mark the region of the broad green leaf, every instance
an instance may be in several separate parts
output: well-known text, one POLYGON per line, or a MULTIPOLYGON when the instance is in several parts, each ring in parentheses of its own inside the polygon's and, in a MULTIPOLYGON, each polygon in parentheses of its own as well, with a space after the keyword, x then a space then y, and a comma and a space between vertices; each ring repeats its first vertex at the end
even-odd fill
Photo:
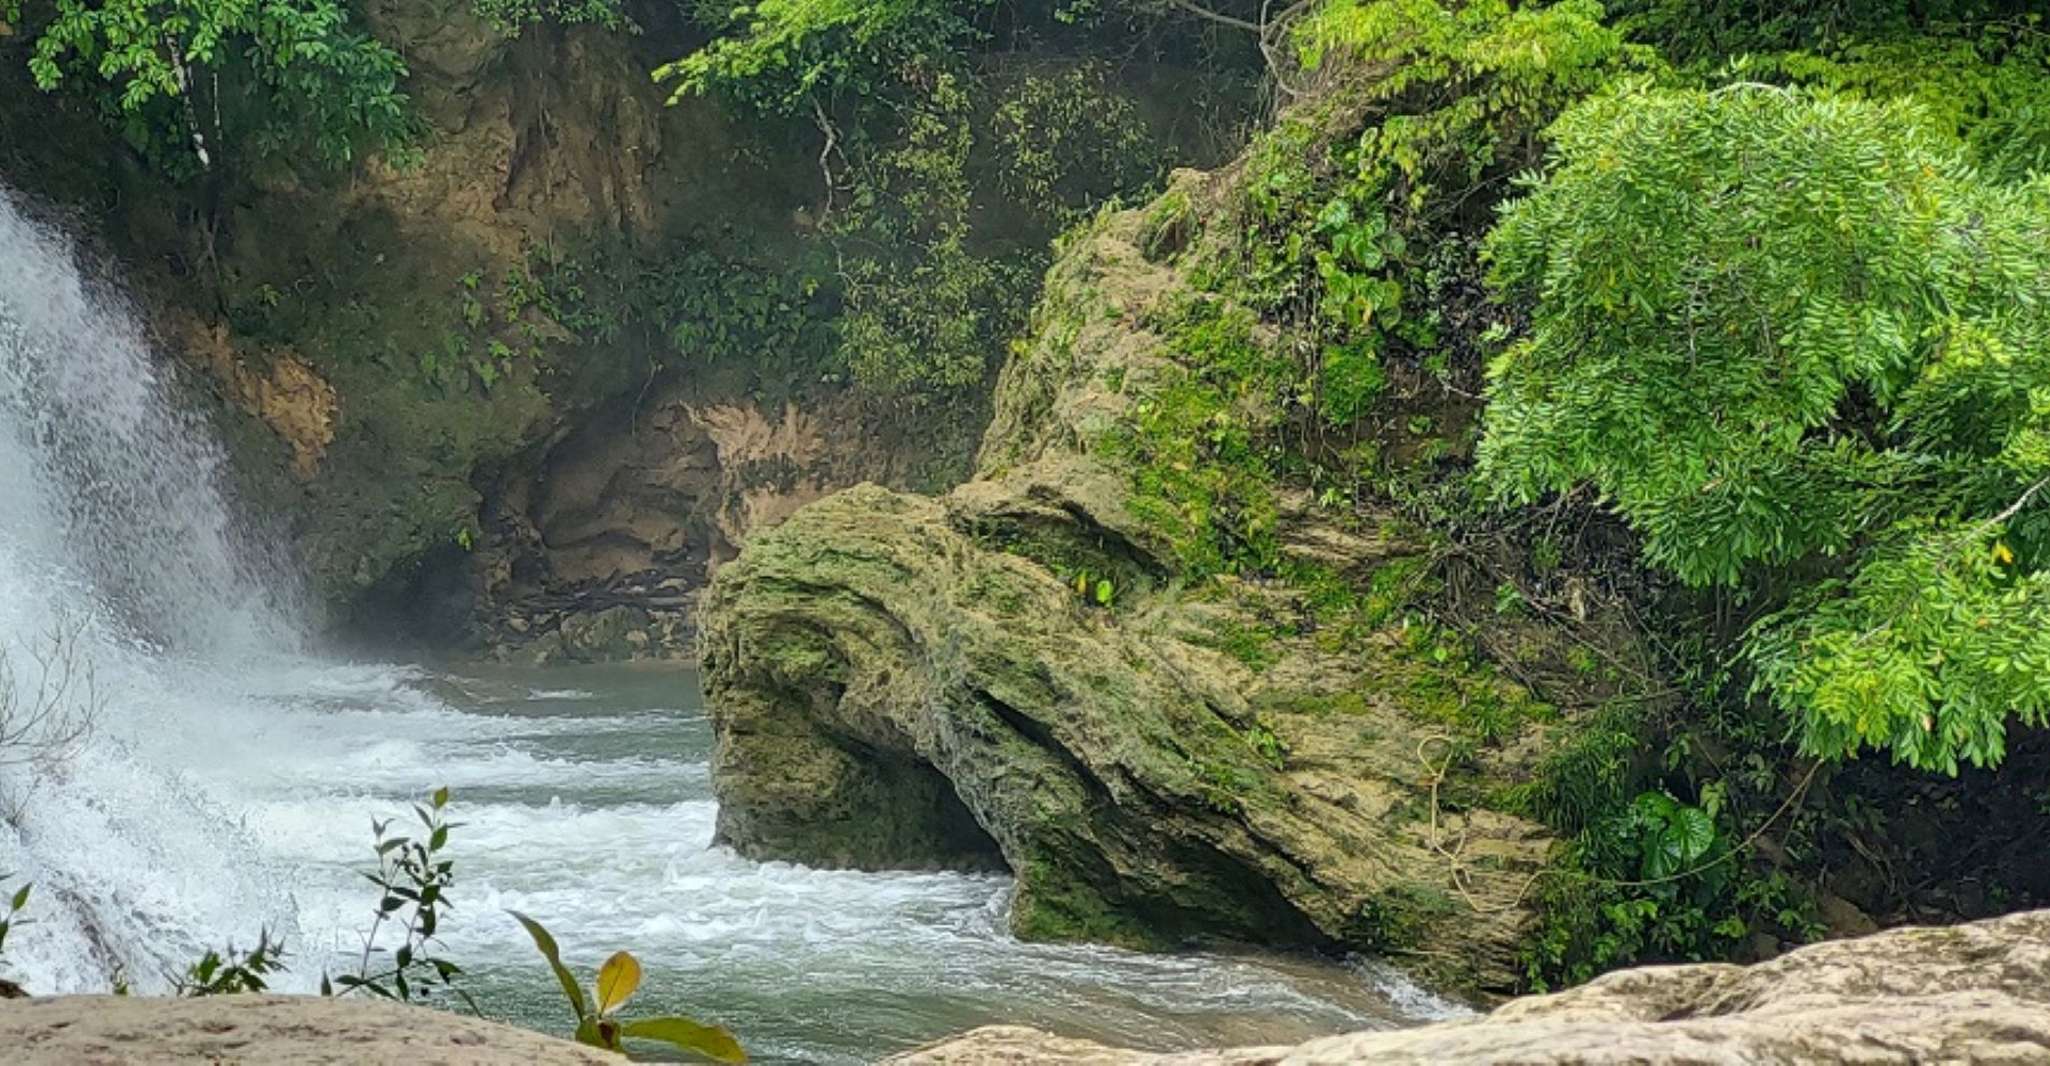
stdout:
POLYGON ((1679 808, 1674 814, 1670 824, 1672 837, 1680 846, 1680 861, 1691 862, 1706 855, 1714 843, 1716 834, 1713 820, 1701 809, 1689 806, 1679 808))
POLYGON ((748 1061, 745 1052, 732 1034, 723 1028, 703 1025, 686 1018, 668 1016, 627 1021, 622 1027, 622 1034, 630 1038, 657 1041, 721 1062, 738 1063, 748 1061))
POLYGON ((633 955, 625 951, 619 951, 609 958, 600 968, 597 979, 597 1011, 600 1016, 608 1015, 626 1003, 634 993, 643 977, 641 967, 633 955))
POLYGON ((575 977, 561 961, 559 949, 551 934, 538 922, 518 912, 506 911, 524 927, 554 972, 581 1026, 591 1015, 582 991, 575 977))

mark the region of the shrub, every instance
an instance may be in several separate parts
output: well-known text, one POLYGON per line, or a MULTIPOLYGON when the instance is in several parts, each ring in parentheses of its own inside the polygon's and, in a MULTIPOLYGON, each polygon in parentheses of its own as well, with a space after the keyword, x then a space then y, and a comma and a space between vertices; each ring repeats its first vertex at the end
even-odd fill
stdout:
POLYGON ((1750 86, 1710 91, 1658 91, 1638 83, 1573 108, 1553 128, 1553 174, 1508 208, 1489 242, 1497 285, 1533 307, 1530 333, 1492 365, 1480 470, 1500 500, 1520 502, 1591 483, 1640 534, 1646 559, 1693 585, 1743 586, 1785 603, 1746 639, 1758 690, 1795 718, 1806 752, 1835 759, 1877 747, 1914 766, 1945 771, 2000 761, 2006 721, 2050 721, 2050 530, 2031 509, 2050 474, 2050 182, 2002 183, 1981 177, 1954 133, 1930 128, 1916 105, 1750 86))

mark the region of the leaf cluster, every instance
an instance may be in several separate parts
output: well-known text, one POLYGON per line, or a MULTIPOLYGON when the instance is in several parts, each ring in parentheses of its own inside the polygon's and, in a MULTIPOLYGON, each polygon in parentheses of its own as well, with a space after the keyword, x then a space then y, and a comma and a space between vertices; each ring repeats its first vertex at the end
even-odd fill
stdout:
POLYGON ((202 169, 239 133, 241 148, 255 158, 307 147, 317 158, 334 165, 346 164, 366 149, 400 159, 409 158, 418 136, 417 121, 400 86, 408 70, 397 52, 364 32, 341 0, 278 0, 262 4, 222 0, 14 0, 10 21, 26 21, 36 34, 29 66, 36 84, 47 92, 77 82, 105 98, 110 114, 138 146, 161 159, 197 159, 202 169))
POLYGON ((2038 723, 2050 712, 2050 644, 2045 644, 2038 521, 2030 511, 2050 460, 2050 182, 2001 182, 1976 169, 1967 146, 1910 100, 1871 101, 1829 92, 1741 86, 1715 91, 1660 90, 1635 82, 1574 108, 1553 127, 1553 171, 1506 210, 1488 245, 1502 292, 1533 307, 1531 333, 1493 364, 1480 471, 1502 500, 1522 503, 1587 482, 1639 532, 1646 560, 1692 584, 1748 587, 1788 598, 1747 643, 1759 690, 1794 717, 1808 753, 1835 758, 1876 746, 1917 767, 1944 770, 1999 762, 2006 719, 2038 723))
POLYGON ((239 951, 231 944, 224 951, 208 950, 182 974, 171 978, 175 994, 186 999, 220 995, 253 994, 267 991, 269 978, 285 969, 286 954, 283 940, 272 940, 269 930, 260 931, 258 944, 246 952, 239 951))
POLYGON ((363 875, 378 888, 378 900, 372 921, 363 938, 363 948, 357 972, 322 979, 322 994, 347 994, 357 992, 404 1002, 426 1002, 451 993, 467 1002, 468 996, 456 983, 463 969, 440 954, 438 935, 442 914, 453 905, 446 895, 454 883, 453 862, 444 853, 451 831, 462 824, 447 821, 450 791, 445 786, 434 793, 427 804, 413 807, 421 826, 418 835, 403 836, 390 833, 391 820, 372 820, 378 868, 363 875), (378 940, 387 926, 399 930, 397 947, 387 950, 378 940))
POLYGON ((528 933, 552 971, 576 1020, 575 1040, 586 1045, 624 1053, 626 1038, 659 1042, 692 1055, 720 1062, 746 1062, 745 1052, 729 1031, 675 1015, 620 1020, 617 1015, 638 989, 642 979, 642 966, 629 951, 614 952, 599 968, 593 988, 588 993, 563 961, 558 944, 542 923, 517 912, 508 912, 528 933))

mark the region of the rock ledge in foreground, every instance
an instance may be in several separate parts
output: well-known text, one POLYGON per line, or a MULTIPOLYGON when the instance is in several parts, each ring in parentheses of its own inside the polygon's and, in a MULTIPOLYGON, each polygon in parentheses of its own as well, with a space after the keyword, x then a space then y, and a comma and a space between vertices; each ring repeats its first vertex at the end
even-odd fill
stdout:
POLYGON ((1614 973, 1566 993, 1514 1001, 1483 1017, 1399 1031, 1349 1034, 1295 1046, 1159 1055, 1115 1049, 1016 1027, 991 1027, 891 1060, 899 1065, 1064 1063, 1086 1066, 1311 1066, 1342 1063, 1406 1064, 1641 1064, 1860 1063, 2050 1063, 2050 910, 1947 928, 1910 928, 1808 947, 1756 966, 1702 965, 1647 968, 1614 973))
POLYGON ((286 996, 238 996, 183 1000, 96 995, 0 1001, 0 1059, 14 1066, 142 1066, 196 1063, 335 1066, 481 1066, 511 1063, 572 1066, 617 1066, 621 1059, 534 1032, 466 1016, 389 1003, 286 996))

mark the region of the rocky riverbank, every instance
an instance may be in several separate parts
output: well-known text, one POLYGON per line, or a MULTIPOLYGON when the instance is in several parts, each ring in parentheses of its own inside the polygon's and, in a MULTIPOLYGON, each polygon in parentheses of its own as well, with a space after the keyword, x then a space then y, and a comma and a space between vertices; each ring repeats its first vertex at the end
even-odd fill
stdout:
POLYGON ((1514 1001, 1483 1017, 1392 1032, 1350 1034, 1293 1046, 1158 1055, 1124 1051, 1018 1028, 988 1028, 891 1060, 900 1066, 1059 1063, 1075 1066, 1303 1066, 1346 1063, 1429 1066, 1442 1063, 1718 1066, 1748 1063, 2050 1063, 2050 912, 2040 911, 1948 928, 1905 928, 1858 939, 1811 946, 1756 966, 1700 965, 1618 971, 1569 992, 1514 1001))
MULTIPOLYGON (((1344 1063, 1611 1064, 1698 1066, 1747 1063, 2037 1063, 2050 1061, 2050 910, 1946 928, 1907 928, 1804 948, 1751 968, 1711 964, 1618 971, 1570 992, 1513 1001, 1486 1016, 1402 1030, 1348 1034, 1290 1047, 1262 1047, 1161 1054, 1132 1052, 1017 1027, 990 1027, 889 1060, 898 1066, 1062 1063, 1077 1066, 1301 1066, 1344 1063)), ((140 1065, 161 1063, 386 1064, 610 1063, 620 1060, 564 1041, 478 1019, 386 1003, 301 997, 249 996, 187 1000, 91 996, 0 1002, 0 1045, 10 1063, 140 1065)))

